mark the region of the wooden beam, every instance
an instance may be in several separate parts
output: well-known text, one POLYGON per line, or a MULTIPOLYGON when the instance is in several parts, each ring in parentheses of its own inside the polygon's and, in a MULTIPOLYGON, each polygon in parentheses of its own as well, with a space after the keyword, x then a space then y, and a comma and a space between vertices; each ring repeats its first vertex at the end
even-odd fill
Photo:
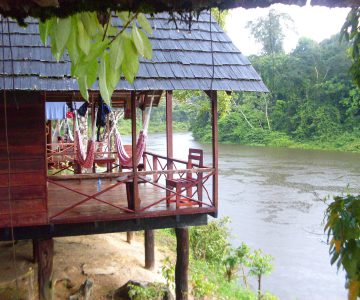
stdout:
POLYGON ((145 245, 145 268, 151 270, 153 270, 155 266, 155 247, 154 234, 154 230, 145 230, 144 247, 145 245))
POLYGON ((138 183, 138 179, 136 159, 136 152, 137 154, 136 147, 137 140, 136 137, 136 93, 133 91, 131 91, 131 114, 132 136, 132 149, 133 181, 133 187, 132 185, 133 193, 133 197, 134 209, 135 211, 139 210, 140 206, 139 196, 138 183))
POLYGON ((52 289, 53 263, 54 246, 54 242, 52 238, 46 239, 40 239, 34 244, 36 251, 35 250, 38 263, 38 278, 39 296, 39 300, 51 300, 53 293, 52 289))
POLYGON ((211 91, 210 94, 211 105, 212 127, 212 161, 214 170, 213 183, 213 200, 215 208, 218 209, 218 121, 217 100, 217 92, 215 91, 211 91))
POLYGON ((189 237, 188 228, 176 228, 177 250, 177 257, 175 271, 175 282, 176 300, 188 300, 188 277, 189 255, 189 237))

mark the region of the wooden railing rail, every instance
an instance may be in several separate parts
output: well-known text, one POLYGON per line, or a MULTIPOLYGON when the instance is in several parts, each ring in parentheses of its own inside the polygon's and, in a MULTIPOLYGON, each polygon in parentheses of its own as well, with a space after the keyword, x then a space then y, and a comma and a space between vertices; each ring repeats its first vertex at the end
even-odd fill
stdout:
MULTIPOLYGON (((129 171, 130 172, 105 173, 87 174, 61 175, 48 175, 48 179, 59 181, 64 180, 76 180, 97 179, 114 178, 126 176, 134 176, 133 172, 129 171)), ((198 168, 196 169, 190 169, 168 170, 156 170, 138 171, 136 175, 143 176, 157 174, 169 174, 192 173, 207 173, 215 171, 213 168, 198 168)))

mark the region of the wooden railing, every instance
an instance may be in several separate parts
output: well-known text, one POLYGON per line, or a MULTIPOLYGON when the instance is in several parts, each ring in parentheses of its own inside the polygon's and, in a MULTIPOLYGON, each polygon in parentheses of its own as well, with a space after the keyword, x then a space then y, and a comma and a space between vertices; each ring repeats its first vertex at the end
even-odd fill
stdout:
POLYGON ((164 210, 168 214, 176 215, 183 213, 185 210, 191 213, 191 209, 198 212, 215 210, 214 197, 211 192, 211 179, 215 173, 215 169, 204 166, 193 165, 191 169, 186 168, 188 162, 183 160, 171 158, 153 153, 147 152, 143 155, 147 167, 144 171, 130 172, 105 173, 87 174, 61 175, 52 175, 48 176, 48 183, 75 193, 84 197, 81 201, 74 203, 50 216, 50 220, 57 218, 69 211, 80 206, 90 200, 95 200, 119 210, 119 213, 132 213, 136 215, 146 213, 156 213, 160 215, 164 210), (81 190, 81 185, 75 188, 68 182, 75 180, 85 180, 108 179, 114 179, 118 179, 109 185, 104 190, 91 194, 81 190), (118 205, 98 198, 99 196, 109 192, 122 184, 126 185, 128 205, 118 205), (142 194, 142 201, 143 205, 129 205, 140 199, 129 199, 129 191, 139 186, 134 186, 134 182, 150 184, 161 193, 142 194), (167 186, 167 179, 185 178, 191 174, 194 176, 193 184, 194 190, 190 195, 188 192, 189 187, 184 187, 180 190, 174 190, 167 186), (177 206, 173 207, 170 200, 174 199, 178 195, 189 203, 186 207, 182 208, 177 206), (158 199, 153 195, 160 195, 158 199), (144 197, 152 197, 152 199, 146 198, 146 202, 144 197), (134 180, 135 176, 138 179, 134 180))

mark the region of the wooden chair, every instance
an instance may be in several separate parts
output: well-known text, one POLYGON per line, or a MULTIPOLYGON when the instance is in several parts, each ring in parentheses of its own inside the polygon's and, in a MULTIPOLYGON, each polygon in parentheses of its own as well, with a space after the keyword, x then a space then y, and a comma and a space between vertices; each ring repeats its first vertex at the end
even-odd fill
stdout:
MULTIPOLYGON (((174 202, 176 203, 176 208, 179 208, 181 206, 188 206, 197 205, 202 206, 201 203, 195 202, 188 199, 192 197, 193 193, 193 188, 197 188, 198 200, 202 202, 202 173, 186 173, 186 178, 172 178, 166 179, 167 194, 167 206, 174 202), (175 190, 175 201, 171 195, 174 192, 169 191, 169 189, 171 190, 175 189, 175 190), (186 196, 189 198, 181 197, 182 191, 186 191, 186 196)), ((187 169, 192 169, 195 167, 199 168, 203 167, 203 150, 190 148, 188 156, 187 169)))

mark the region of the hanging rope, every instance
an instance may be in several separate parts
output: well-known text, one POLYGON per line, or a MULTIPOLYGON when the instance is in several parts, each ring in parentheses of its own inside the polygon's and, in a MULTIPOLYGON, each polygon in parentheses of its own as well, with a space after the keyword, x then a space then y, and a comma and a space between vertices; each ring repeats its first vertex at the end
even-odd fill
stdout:
MULTIPOLYGON (((4 125, 6 148, 6 153, 8 169, 7 177, 8 183, 7 195, 9 208, 10 217, 10 221, 12 249, 12 261, 15 275, 16 291, 16 298, 19 299, 19 291, 18 274, 16 258, 16 253, 14 233, 13 214, 13 208, 11 198, 11 167, 10 152, 8 132, 7 104, 7 99, 5 74, 5 52, 4 29, 4 18, 1 16, 2 41, 3 71, 3 94, 4 116, 4 125)), ((12 47, 9 20, 7 18, 8 43, 9 42, 10 55, 12 71, 12 91, 15 92, 15 87, 14 68, 12 47)), ((17 108, 18 108, 15 94, 14 97, 14 101, 17 108)))
MULTIPOLYGON (((92 135, 91 139, 87 141, 87 148, 85 153, 83 142, 82 144, 82 137, 79 129, 77 117, 77 113, 75 113, 75 135, 74 144, 75 154, 77 161, 82 167, 86 168, 90 168, 93 166, 95 155, 95 150, 96 130, 96 126, 95 117, 92 126, 92 135)), ((97 114, 95 111, 95 115, 97 114)))
MULTIPOLYGON (((145 150, 147 136, 149 124, 152 108, 154 97, 154 95, 152 95, 149 108, 146 114, 144 123, 139 135, 136 145, 135 162, 136 166, 138 165, 142 157, 145 150)), ((126 151, 123 144, 122 139, 117 127, 115 127, 115 145, 116 149, 119 159, 121 165, 125 167, 129 167, 129 168, 133 166, 132 161, 132 157, 126 151)))

